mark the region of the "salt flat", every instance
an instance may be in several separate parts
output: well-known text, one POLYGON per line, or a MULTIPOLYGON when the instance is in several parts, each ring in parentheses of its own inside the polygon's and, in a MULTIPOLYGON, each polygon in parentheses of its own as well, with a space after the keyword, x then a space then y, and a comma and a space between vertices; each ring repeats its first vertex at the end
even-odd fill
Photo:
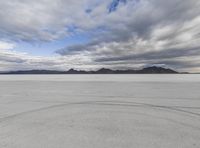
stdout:
POLYGON ((176 148, 199 148, 200 142, 200 75, 0 75, 0 148, 102 148, 176 148))

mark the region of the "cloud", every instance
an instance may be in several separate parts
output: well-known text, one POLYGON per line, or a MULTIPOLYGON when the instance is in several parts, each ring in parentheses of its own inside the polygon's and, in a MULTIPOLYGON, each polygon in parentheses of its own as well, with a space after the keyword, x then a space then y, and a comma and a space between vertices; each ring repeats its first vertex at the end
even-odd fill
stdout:
POLYGON ((24 70, 28 70, 39 69, 44 70, 42 69, 55 70, 67 70, 71 68, 82 69, 94 68, 94 65, 92 65, 90 60, 86 57, 83 55, 65 56, 65 57, 57 55, 51 56, 34 56, 27 53, 19 52, 18 52, 14 50, 15 44, 9 42, 1 41, 0 42, 0 71, 7 71, 24 70))
POLYGON ((0 1, 0 17, 1 21, 0 26, 0 30, 1 38, 10 38, 11 40, 22 41, 20 40, 33 42, 34 41, 38 42, 39 41, 51 41, 59 38, 65 36, 70 35, 71 31, 70 32, 70 27, 76 25, 81 29, 87 28, 87 27, 91 28, 93 25, 87 26, 85 21, 89 20, 92 25, 92 19, 90 19, 86 10, 93 7, 99 7, 94 10, 101 9, 102 5, 107 5, 106 0, 101 0, 101 6, 99 6, 99 1, 87 0, 76 1, 72 0, 36 0, 32 1, 26 0, 14 0, 16 1, 9 0, 4 1, 0 1), (87 19, 84 21, 82 20, 87 19))
POLYGON ((162 0, 159 1, 155 0, 142 0, 138 1, 127 1, 127 3, 119 6, 114 7, 116 10, 100 19, 103 22, 105 30, 95 35, 89 43, 71 46, 58 50, 57 53, 64 55, 75 55, 81 53, 83 53, 93 60, 97 64, 107 64, 115 67, 119 65, 116 63, 124 63, 124 66, 130 65, 129 63, 144 65, 153 64, 164 64, 172 67, 176 67, 182 70, 182 69, 190 67, 194 69, 195 65, 197 69, 199 64, 192 65, 191 60, 194 56, 200 57, 200 2, 197 0, 170 0, 166 1, 162 0), (177 59, 184 57, 186 61, 190 61, 190 64, 185 64, 185 62, 177 59))
POLYGON ((85 56, 75 56, 71 57, 65 56, 67 57, 57 56, 46 57, 40 56, 32 56, 26 53, 21 53, 13 51, 0 51, 0 71, 7 71, 24 70, 41 69, 41 70, 45 69, 50 70, 67 70, 71 68, 82 69, 94 68, 94 65, 90 65, 90 61, 86 58, 83 57, 85 56))
POLYGON ((3 50, 12 49, 16 46, 14 45, 16 44, 3 41, 0 41, 0 50, 3 50))
MULTIPOLYGON (((8 40, 12 42, 20 41, 33 42, 46 42, 60 39, 60 38, 84 33, 90 36, 91 40, 86 43, 71 45, 56 51, 58 55, 46 58, 31 56, 27 54, 16 53, 12 53, 8 56, 6 51, 1 52, 0 60, 6 63, 14 63, 16 57, 16 67, 20 67, 18 65, 30 68, 35 66, 41 68, 53 68, 60 69, 62 66, 66 68, 72 67, 83 68, 98 68, 102 67, 119 68, 128 67, 132 68, 152 64, 164 65, 177 68, 180 70, 187 70, 196 71, 200 65, 193 59, 198 59, 200 56, 200 0, 107 0, 83 0, 79 1, 69 0, 36 0, 32 1, 26 0, 8 0, 4 1, 0 1, 0 40, 8 40), (14 61, 10 61, 14 55, 14 61)), ((2 43, 0 41, 0 49, 4 48, 8 50, 12 49, 14 45, 2 43)))

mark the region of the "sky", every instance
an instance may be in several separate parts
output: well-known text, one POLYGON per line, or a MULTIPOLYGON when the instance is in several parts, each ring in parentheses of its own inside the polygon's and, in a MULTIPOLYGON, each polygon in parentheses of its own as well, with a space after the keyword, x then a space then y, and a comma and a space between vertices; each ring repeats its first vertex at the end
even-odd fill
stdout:
POLYGON ((150 66, 160 66, 174 69, 183 72, 200 72, 200 0, 77 0, 4 0, 0 0, 0 71, 41 69, 54 70, 67 70, 71 68, 85 70, 95 70, 100 68, 121 69, 138 69, 150 66))

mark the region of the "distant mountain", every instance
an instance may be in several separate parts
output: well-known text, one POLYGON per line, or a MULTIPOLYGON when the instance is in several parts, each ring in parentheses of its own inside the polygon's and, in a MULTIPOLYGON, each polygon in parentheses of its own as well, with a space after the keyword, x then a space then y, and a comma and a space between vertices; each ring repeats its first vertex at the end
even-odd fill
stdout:
POLYGON ((35 70, 19 71, 1 72, 0 74, 177 74, 178 72, 171 69, 164 68, 160 67, 153 66, 151 67, 144 68, 140 70, 114 70, 103 68, 96 71, 87 71, 77 70, 71 69, 67 71, 63 71, 45 70, 35 70))
POLYGON ((151 67, 144 68, 140 70, 112 70, 103 68, 95 72, 98 74, 177 74, 178 72, 171 69, 168 69, 160 67, 153 66, 151 67))
POLYGON ((156 73, 161 74, 166 73, 170 73, 168 74, 173 73, 179 73, 171 69, 168 69, 160 67, 152 66, 154 67, 148 67, 138 71, 140 73, 144 73, 145 75, 145 73, 149 74, 153 73, 151 74, 156 73))

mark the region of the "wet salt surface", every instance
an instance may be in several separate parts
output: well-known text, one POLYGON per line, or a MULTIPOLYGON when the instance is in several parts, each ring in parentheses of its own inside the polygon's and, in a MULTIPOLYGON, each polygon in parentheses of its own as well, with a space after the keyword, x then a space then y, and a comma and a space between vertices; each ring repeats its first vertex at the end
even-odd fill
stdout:
POLYGON ((200 143, 200 80, 200 75, 2 75, 0 78, 0 147, 11 148, 64 148, 68 147, 73 148, 108 148, 113 147, 118 148, 131 147, 144 148, 148 147, 157 148, 168 148, 175 147, 188 148, 199 147, 200 143))

